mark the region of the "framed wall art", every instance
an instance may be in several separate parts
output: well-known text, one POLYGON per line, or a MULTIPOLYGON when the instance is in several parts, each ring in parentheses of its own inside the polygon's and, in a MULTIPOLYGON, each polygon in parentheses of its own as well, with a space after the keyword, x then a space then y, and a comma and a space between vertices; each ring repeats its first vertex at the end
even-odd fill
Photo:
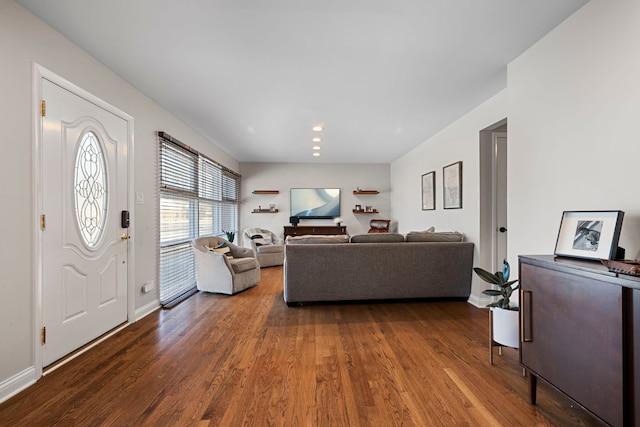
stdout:
POLYGON ((615 259, 624 213, 623 211, 564 211, 562 217, 554 254, 558 256, 563 256, 596 260, 603 259, 610 260, 615 259))
POLYGON ((462 161, 443 167, 443 209, 462 209, 462 161))
POLYGON ((422 175, 422 210, 435 210, 435 170, 430 172, 422 175))

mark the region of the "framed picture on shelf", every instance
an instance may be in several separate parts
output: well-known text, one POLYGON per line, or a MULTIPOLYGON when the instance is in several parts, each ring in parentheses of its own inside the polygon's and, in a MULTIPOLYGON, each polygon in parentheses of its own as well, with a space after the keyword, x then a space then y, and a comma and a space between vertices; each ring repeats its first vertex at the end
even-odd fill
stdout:
POLYGON ((615 259, 624 213, 623 211, 564 211, 562 217, 554 254, 560 256, 599 260, 603 259, 610 260, 615 259))
POLYGON ((443 168, 443 209, 462 209, 462 161, 456 162, 443 168))
POLYGON ((435 210, 435 170, 430 172, 422 175, 422 210, 435 210))

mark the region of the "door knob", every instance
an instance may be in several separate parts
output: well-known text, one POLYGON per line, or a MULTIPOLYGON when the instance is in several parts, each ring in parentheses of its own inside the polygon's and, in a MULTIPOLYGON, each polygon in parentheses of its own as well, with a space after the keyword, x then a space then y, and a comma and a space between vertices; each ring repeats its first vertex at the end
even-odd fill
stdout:
POLYGON ((124 233, 121 237, 122 240, 126 240, 130 239, 130 236, 129 235, 125 233, 125 235, 124 233))
POLYGON ((503 233, 507 231, 507 228, 503 227, 500 227, 499 230, 499 232, 503 233))

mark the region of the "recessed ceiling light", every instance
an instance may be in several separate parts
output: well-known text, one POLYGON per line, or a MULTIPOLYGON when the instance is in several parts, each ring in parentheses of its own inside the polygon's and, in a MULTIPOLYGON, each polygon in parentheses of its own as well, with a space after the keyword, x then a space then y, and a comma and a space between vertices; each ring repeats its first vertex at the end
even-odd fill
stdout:
POLYGON ((323 130, 323 127, 321 125, 317 125, 312 128, 312 130, 318 132, 323 130))
POLYGON ((318 145, 316 145, 312 147, 314 151, 315 150, 319 150, 322 148, 318 145))
POLYGON ((316 151, 316 152, 313 153, 313 156, 317 156, 316 157, 320 156, 320 153, 316 151))
POLYGON ((311 140, 314 142, 321 142, 321 138, 317 137, 316 137, 311 140))

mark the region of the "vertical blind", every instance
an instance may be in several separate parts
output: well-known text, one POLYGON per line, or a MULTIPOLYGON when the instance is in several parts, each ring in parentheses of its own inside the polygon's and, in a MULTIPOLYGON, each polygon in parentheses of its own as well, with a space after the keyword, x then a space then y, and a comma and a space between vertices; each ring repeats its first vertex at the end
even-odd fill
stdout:
POLYGON ((239 223, 240 175, 201 154, 163 132, 159 132, 160 196, 160 232, 159 277, 160 303, 165 305, 195 290, 196 283, 195 270, 195 261, 191 247, 191 241, 198 236, 213 235, 221 235, 226 231, 237 232, 239 223))

